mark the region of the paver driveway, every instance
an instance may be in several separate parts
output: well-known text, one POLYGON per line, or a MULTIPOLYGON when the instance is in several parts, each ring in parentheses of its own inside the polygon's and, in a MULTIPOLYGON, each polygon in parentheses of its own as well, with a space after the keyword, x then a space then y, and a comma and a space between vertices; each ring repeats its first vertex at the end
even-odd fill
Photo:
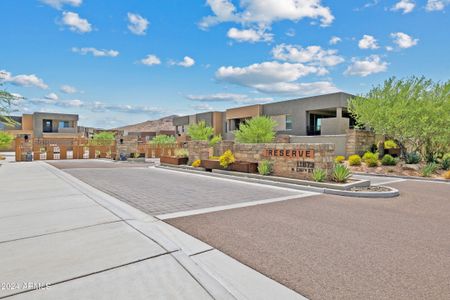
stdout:
POLYGON ((64 171, 93 186, 147 213, 155 215, 199 209, 253 201, 257 201, 296 195, 305 195, 303 192, 235 181, 226 179, 213 178, 208 176, 191 174, 156 168, 93 168, 89 169, 65 168, 64 171))

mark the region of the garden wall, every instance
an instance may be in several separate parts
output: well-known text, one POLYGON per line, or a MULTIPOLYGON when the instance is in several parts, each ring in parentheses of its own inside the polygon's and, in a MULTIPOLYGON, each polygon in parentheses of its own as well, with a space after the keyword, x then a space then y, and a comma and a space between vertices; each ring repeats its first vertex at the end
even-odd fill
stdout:
MULTIPOLYGON (((330 174, 333 167, 333 163, 335 154, 335 145, 332 143, 275 143, 253 144, 243 144, 227 141, 216 144, 215 149, 227 150, 230 149, 233 153, 237 161, 259 162, 263 160, 270 160, 273 164, 273 175, 277 176, 304 179, 309 179, 314 168, 319 168, 324 169, 330 174)), ((191 164, 195 159, 207 160, 211 152, 206 142, 189 142, 189 160, 191 164)))
POLYGON ((372 145, 375 144, 375 134, 371 131, 355 129, 347 129, 347 136, 346 151, 347 155, 357 154, 362 155, 371 148, 372 145))

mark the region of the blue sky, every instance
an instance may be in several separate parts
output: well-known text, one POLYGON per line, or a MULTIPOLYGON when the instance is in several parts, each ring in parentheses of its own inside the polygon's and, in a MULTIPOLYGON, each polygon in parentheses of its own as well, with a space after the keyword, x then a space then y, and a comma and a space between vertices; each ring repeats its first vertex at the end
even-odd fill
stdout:
POLYGON ((449 80, 450 20, 449 16, 450 0, 341 1, 337 0, 189 0, 131 0, 123 1, 79 0, 1 0, 0 5, 2 16, 0 58, 0 81, 5 89, 25 98, 17 101, 18 112, 44 111, 78 113, 82 125, 108 128, 153 119, 172 114, 180 115, 264 102, 278 101, 342 90, 351 93, 362 93, 391 76, 424 75, 435 80, 449 80))

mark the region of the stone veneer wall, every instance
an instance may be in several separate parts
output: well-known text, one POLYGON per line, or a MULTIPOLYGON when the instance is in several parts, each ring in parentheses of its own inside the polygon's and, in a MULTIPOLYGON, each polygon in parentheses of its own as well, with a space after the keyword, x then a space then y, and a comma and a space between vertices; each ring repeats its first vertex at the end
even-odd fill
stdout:
MULTIPOLYGON (((273 164, 273 175, 277 176, 304 179, 310 179, 312 170, 315 168, 325 169, 330 176, 334 163, 335 149, 335 145, 331 143, 276 143, 254 144, 243 144, 227 141, 223 141, 215 146, 219 155, 229 149, 232 151, 237 161, 259 162, 263 160, 270 160, 273 164), (266 150, 293 150, 314 151, 314 158, 296 158, 284 156, 279 156, 275 157, 271 156, 266 156, 266 150)), ((188 142, 189 158, 190 163, 197 159, 208 159, 210 151, 207 142, 188 142)))
POLYGON ((357 154, 362 155, 371 148, 372 145, 375 144, 375 135, 372 131, 355 129, 347 129, 347 135, 346 152, 348 155, 357 154))
POLYGON ((199 159, 202 160, 208 159, 211 153, 211 151, 207 141, 190 141, 186 143, 188 144, 189 159, 189 164, 192 164, 194 161, 199 159))
POLYGON ((120 153, 124 153, 128 156, 132 153, 133 153, 137 152, 138 138, 137 136, 118 136, 116 139, 117 150, 116 159, 119 159, 120 155, 120 153), (122 142, 121 144, 121 140, 122 138, 122 142))

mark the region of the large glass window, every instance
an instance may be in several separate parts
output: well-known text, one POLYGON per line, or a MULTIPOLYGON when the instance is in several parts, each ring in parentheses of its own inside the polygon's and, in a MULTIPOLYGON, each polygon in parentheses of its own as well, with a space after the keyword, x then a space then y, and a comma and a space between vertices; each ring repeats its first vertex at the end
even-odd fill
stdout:
POLYGON ((60 121, 59 124, 59 128, 70 128, 70 122, 68 121, 60 121))
POLYGON ((290 115, 286 115, 285 126, 286 130, 292 130, 292 125, 293 127, 292 120, 292 116, 290 115))

